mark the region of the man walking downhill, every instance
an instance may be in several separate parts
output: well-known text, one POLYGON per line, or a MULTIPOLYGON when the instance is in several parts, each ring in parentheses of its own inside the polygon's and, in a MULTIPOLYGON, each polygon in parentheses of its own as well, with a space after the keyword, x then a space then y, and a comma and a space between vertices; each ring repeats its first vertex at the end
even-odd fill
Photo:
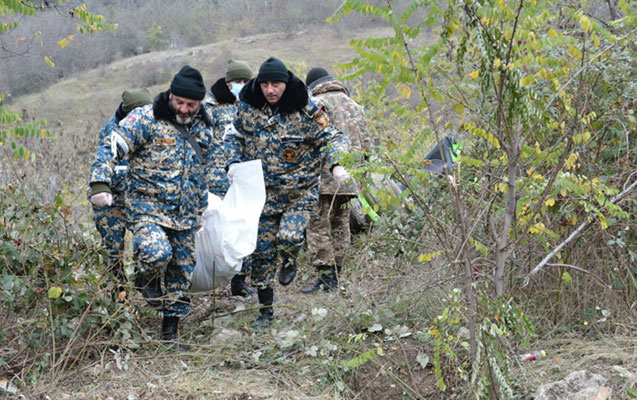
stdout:
MULTIPOLYGON (((232 124, 234 117, 239 93, 247 81, 252 78, 252 72, 248 63, 237 60, 229 60, 226 67, 225 76, 219 79, 211 86, 210 91, 204 100, 203 105, 213 121, 213 138, 212 157, 208 169, 207 176, 210 180, 210 191, 223 199, 230 185, 225 168, 227 157, 225 149, 222 145, 226 127, 232 124)), ((236 296, 249 296, 257 291, 245 282, 246 272, 244 267, 241 272, 233 276, 230 283, 231 295, 236 296)))
MULTIPOLYGON (((189 311, 190 305, 189 289, 195 264, 195 227, 207 204, 208 181, 205 176, 207 162, 211 154, 212 138, 210 118, 200 105, 207 92, 200 71, 189 66, 184 66, 174 77, 168 90, 156 96, 153 104, 136 109, 120 122, 119 127, 112 132, 111 139, 114 158, 101 158, 91 177, 91 203, 100 206, 112 204, 111 186, 113 165, 128 155, 129 161, 129 185, 126 195, 127 216, 133 235, 134 254, 138 263, 135 284, 152 306, 160 308, 163 314, 162 329, 162 339, 168 341, 178 339, 179 319, 189 311), (165 297, 162 288, 162 278, 166 290, 165 297)), ((177 349, 182 350, 187 348, 177 343, 177 349)))
POLYGON ((271 57, 261 64, 256 78, 249 81, 240 93, 240 100, 232 129, 228 130, 226 141, 228 148, 228 175, 232 177, 233 163, 259 158, 263 165, 266 188, 266 202, 260 219, 256 251, 244 260, 250 269, 252 282, 257 287, 259 302, 262 306, 260 314, 254 324, 258 327, 267 327, 273 318, 273 281, 279 253, 283 259, 278 281, 283 285, 289 285, 296 275, 296 256, 304 241, 304 232, 308 221, 318 202, 318 182, 323 151, 327 151, 327 161, 336 180, 341 183, 351 177, 344 168, 336 163, 338 154, 348 150, 347 138, 329 124, 326 114, 310 100, 305 84, 290 71, 281 60, 271 57))
MULTIPOLYGON (((92 205, 94 222, 102 240, 103 245, 109 254, 109 262, 108 271, 117 281, 116 291, 114 293, 114 300, 122 300, 122 286, 127 282, 123 264, 124 242, 126 227, 126 220, 124 198, 127 185, 126 179, 128 166, 128 160, 123 160, 114 167, 111 186, 112 196, 112 204, 103 206, 92 205)), ((110 135, 120 121, 134 109, 152 103, 152 97, 148 89, 125 90, 122 94, 122 100, 115 113, 100 130, 98 138, 98 146, 91 169, 91 175, 94 169, 98 167, 101 159, 106 159, 112 156, 110 141, 110 135)))
MULTIPOLYGON (((329 163, 324 162, 321 174, 319 204, 319 212, 312 215, 307 230, 307 244, 313 266, 317 269, 318 277, 312 285, 303 289, 302 293, 312 293, 322 289, 328 291, 338 286, 338 280, 344 257, 344 253, 351 243, 349 200, 359 194, 354 184, 340 185, 329 175, 329 163)), ((363 108, 349 97, 349 91, 345 85, 330 75, 326 69, 317 66, 309 71, 306 78, 306 84, 311 91, 312 95, 319 99, 324 106, 332 123, 347 136, 350 142, 351 150, 369 149, 371 143, 367 132, 363 108)))

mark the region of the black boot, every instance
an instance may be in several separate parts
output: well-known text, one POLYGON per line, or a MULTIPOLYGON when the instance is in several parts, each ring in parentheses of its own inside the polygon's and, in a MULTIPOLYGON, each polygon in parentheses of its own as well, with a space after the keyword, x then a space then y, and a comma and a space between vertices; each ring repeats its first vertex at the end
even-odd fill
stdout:
POLYGON ((297 247, 282 251, 282 261, 281 268, 279 271, 278 278, 281 285, 285 286, 290 284, 294 280, 297 270, 297 258, 299 247, 297 247))
POLYGON ((256 289, 248 285, 245 281, 245 275, 241 274, 237 274, 232 277, 230 285, 231 293, 234 296, 238 296, 247 297, 257 292, 256 289))
POLYGON ((168 341, 172 341, 176 339, 178 331, 179 317, 175 316, 164 316, 162 322, 162 340, 168 341))
POLYGON ((189 350, 189 347, 185 345, 178 342, 178 336, 179 316, 164 316, 162 322, 162 340, 169 342, 176 342, 175 346, 178 351, 185 351, 189 350))
POLYGON ((315 281, 312 285, 301 290, 301 292, 307 294, 315 292, 322 288, 324 291, 328 291, 337 287, 338 285, 338 279, 335 270, 334 266, 318 266, 317 269, 319 275, 315 281))
POLYGON ((149 280, 146 276, 139 272, 137 272, 135 276, 135 287, 140 291, 142 295, 145 299, 149 299, 148 304, 152 307, 157 308, 161 307, 162 304, 160 299, 163 295, 161 287, 161 281, 159 277, 155 277, 149 280))
POLYGON ((260 313, 259 317, 255 320, 254 326, 260 329, 268 327, 273 319, 273 307, 272 309, 273 297, 274 297, 272 288, 258 289, 257 290, 260 305, 262 306, 259 311, 260 313))

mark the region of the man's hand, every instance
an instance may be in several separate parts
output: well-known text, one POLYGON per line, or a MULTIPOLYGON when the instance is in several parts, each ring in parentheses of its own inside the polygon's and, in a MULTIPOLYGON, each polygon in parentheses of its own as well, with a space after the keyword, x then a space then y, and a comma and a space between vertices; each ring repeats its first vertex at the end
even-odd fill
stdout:
POLYGON ((200 230, 202 227, 202 218, 201 216, 197 216, 196 219, 195 230, 196 232, 200 230))
POLYGON ((337 184, 341 184, 349 180, 351 180, 351 175, 347 172, 345 168, 339 165, 337 165, 332 169, 332 173, 333 177, 337 184))
POLYGON ((94 205, 99 207, 110 206, 112 205, 112 194, 108 192, 102 192, 95 194, 90 197, 90 202, 94 205))

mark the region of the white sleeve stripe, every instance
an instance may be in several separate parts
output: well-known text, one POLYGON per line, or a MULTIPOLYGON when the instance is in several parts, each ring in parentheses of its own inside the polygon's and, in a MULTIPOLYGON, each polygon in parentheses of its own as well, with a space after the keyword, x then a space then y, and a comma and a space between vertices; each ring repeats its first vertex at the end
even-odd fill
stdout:
POLYGON ((117 158, 118 151, 122 153, 123 155, 127 155, 130 149, 124 138, 114 131, 111 135, 111 150, 113 158, 117 158))

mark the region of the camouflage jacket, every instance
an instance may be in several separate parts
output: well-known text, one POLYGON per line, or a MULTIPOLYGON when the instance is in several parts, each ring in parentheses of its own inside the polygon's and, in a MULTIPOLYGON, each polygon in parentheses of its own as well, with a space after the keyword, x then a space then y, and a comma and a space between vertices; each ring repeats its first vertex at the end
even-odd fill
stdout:
POLYGON ((324 151, 329 166, 336 164, 340 153, 346 152, 349 147, 347 138, 330 124, 325 112, 313 102, 309 100, 309 95, 304 83, 288 71, 290 77, 285 91, 275 111, 267 103, 255 78, 249 81, 241 91, 233 126, 229 131, 225 141, 229 156, 227 166, 235 162, 257 159, 262 160, 266 187, 266 202, 263 212, 264 216, 282 213, 292 205, 312 212, 318 201, 318 189, 321 161, 324 151))
POLYGON ((209 182, 210 191, 214 194, 223 198, 230 185, 225 168, 227 156, 223 144, 223 139, 226 126, 232 123, 235 114, 236 104, 236 98, 226 85, 225 78, 220 78, 211 88, 211 90, 203 102, 203 107, 211 118, 213 125, 213 144, 211 148, 212 154, 206 175, 209 182))
MULTIPOLYGON (((334 80, 331 76, 327 76, 328 80, 320 79, 312 83, 310 87, 313 96, 319 99, 320 103, 324 105, 331 123, 348 137, 352 151, 358 151, 364 149, 369 149, 371 145, 371 141, 367 131, 363 107, 349 97, 349 92, 345 85, 338 80, 334 80)), ((355 195, 358 193, 355 185, 338 186, 329 171, 330 165, 324 161, 321 173, 320 190, 320 194, 334 194, 355 195)))
MULTIPOLYGON (((110 136, 112 131, 117 128, 118 124, 126 115, 123 111, 120 104, 116 112, 103 126, 98 135, 98 148, 94 157, 94 161, 91 167, 91 176, 96 168, 98 168, 100 162, 99 160, 105 157, 112 157, 110 136)), ((118 163, 113 168, 113 172, 110 185, 111 191, 114 196, 123 196, 126 190, 126 180, 128 164, 128 160, 124 159, 118 163)))
POLYGON ((186 230, 195 227, 196 219, 207 207, 207 198, 208 184, 205 178, 205 169, 211 154, 212 136, 211 129, 212 123, 204 110, 200 108, 193 122, 187 127, 200 146, 203 156, 201 161, 194 149, 170 121, 174 121, 174 112, 168 107, 168 92, 163 92, 156 97, 153 104, 138 108, 128 114, 113 131, 111 139, 115 155, 102 153, 96 160, 96 166, 92 171, 90 181, 92 187, 99 184, 112 185, 113 165, 128 155, 129 163, 128 186, 126 194, 126 206, 129 223, 150 222, 173 230, 186 230))

